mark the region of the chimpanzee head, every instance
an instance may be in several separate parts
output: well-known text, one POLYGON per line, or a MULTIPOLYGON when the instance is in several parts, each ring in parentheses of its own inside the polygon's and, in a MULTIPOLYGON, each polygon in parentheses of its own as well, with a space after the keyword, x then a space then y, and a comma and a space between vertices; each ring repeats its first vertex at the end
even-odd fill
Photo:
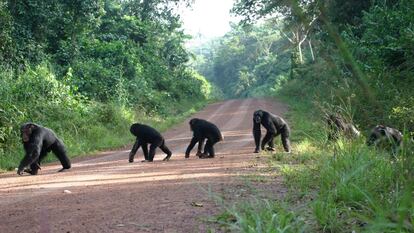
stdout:
POLYGON ((261 123, 263 115, 263 111, 262 110, 258 110, 256 111, 255 111, 253 115, 254 121, 256 123, 261 123))
POLYGON ((28 123, 26 123, 21 126, 21 136, 23 143, 28 142, 33 131, 39 127, 35 124, 30 122, 28 123))
POLYGON ((387 127, 383 125, 378 125, 373 128, 369 137, 367 141, 367 145, 370 146, 377 143, 380 140, 386 137, 387 131, 386 133, 387 128, 386 130, 387 127))
POLYGON ((200 120, 198 118, 194 118, 189 121, 190 128, 193 132, 194 130, 194 126, 199 123, 196 123, 200 120))

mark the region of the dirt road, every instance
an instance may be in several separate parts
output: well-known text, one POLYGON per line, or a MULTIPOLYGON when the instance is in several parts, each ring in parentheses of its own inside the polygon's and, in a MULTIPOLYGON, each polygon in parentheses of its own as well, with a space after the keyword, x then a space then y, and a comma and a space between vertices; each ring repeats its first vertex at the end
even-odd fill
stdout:
MULTIPOLYGON (((220 212, 220 206, 214 202, 212 196, 216 195, 224 197, 230 193, 228 190, 235 190, 239 193, 243 191, 240 187, 242 175, 252 171, 251 160, 258 160, 253 152, 254 144, 252 136, 252 115, 254 111, 261 108, 282 116, 286 110, 285 106, 274 101, 259 99, 246 99, 242 100, 230 100, 212 104, 193 116, 206 119, 214 123, 222 130, 225 140, 216 145, 216 159, 199 159, 195 157, 196 145, 189 159, 184 159, 184 152, 192 136, 188 124, 189 119, 164 133, 168 147, 174 152, 170 162, 163 162, 164 155, 158 148, 154 163, 139 163, 143 156, 141 148, 137 153, 135 163, 128 163, 128 150, 107 152, 73 163, 73 167, 69 172, 57 173, 60 164, 43 166, 38 176, 27 175, 20 177, 13 172, 0 175, 0 232, 163 232, 205 232, 211 227, 206 219, 220 212), (202 203, 202 207, 192 206, 193 202, 202 203)), ((135 140, 131 136, 131 143, 135 140)))

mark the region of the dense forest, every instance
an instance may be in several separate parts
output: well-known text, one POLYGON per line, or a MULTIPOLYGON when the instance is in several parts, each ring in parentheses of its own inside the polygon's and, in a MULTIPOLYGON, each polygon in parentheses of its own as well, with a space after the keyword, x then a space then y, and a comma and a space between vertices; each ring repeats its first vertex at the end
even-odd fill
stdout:
POLYGON ((16 150, 20 151, 19 134, 19 125, 28 121, 33 121, 54 129, 64 140, 72 154, 78 154, 106 147, 120 146, 129 141, 129 133, 127 129, 132 121, 150 119, 156 122, 165 122, 171 120, 206 101, 211 95, 211 85, 188 65, 189 53, 183 45, 188 36, 183 33, 180 17, 173 10, 180 1, 140 1, 102 0, 74 1, 54 0, 50 1, 36 0, 23 1, 0 1, 0 168, 14 168, 19 158, 15 154, 16 150))
POLYGON ((414 214, 413 175, 414 97, 414 0, 369 1, 351 0, 301 0, 297 1, 287 0, 274 1, 264 0, 237 0, 231 12, 243 19, 240 23, 233 25, 232 30, 224 36, 192 49, 197 56, 194 65, 199 72, 213 83, 222 88, 224 95, 230 98, 272 96, 289 102, 290 112, 288 117, 293 126, 294 156, 287 156, 275 152, 270 159, 271 167, 284 176, 284 182, 290 191, 284 201, 258 198, 228 208, 217 219, 237 232, 413 232, 414 214), (374 125, 385 125, 399 129, 404 135, 404 149, 391 157, 387 152, 367 149, 365 141, 374 125), (335 143, 329 143, 325 132, 328 131, 324 118, 328 114, 339 114, 361 130, 363 137, 353 142, 345 139, 335 143))
MULTIPOLYGON (((390 125, 410 132, 414 132, 414 99, 412 93, 414 86, 414 45, 413 22, 414 14, 412 1, 297 1, 268 1, 264 0, 250 1, 241 0, 236 3, 232 12, 244 18, 239 25, 233 25, 232 31, 224 36, 192 49, 198 58, 194 64, 198 71, 218 86, 222 87, 227 97, 265 96, 274 95, 279 91, 290 96, 300 96, 316 100, 326 107, 348 104, 342 107, 352 107, 352 114, 358 124, 367 129, 378 123, 390 125)), ((335 111, 340 109, 326 109, 330 111, 335 111)))

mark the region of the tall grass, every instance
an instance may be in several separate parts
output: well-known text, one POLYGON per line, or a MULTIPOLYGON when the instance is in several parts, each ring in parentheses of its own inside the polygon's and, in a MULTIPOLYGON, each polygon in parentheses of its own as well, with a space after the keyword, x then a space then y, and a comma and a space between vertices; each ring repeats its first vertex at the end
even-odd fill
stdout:
POLYGON ((279 97, 289 104, 288 120, 292 127, 293 154, 275 153, 270 156, 269 166, 278 169, 284 178, 284 183, 288 190, 288 195, 282 200, 269 200, 259 198, 260 193, 253 200, 241 201, 230 207, 224 207, 224 212, 218 217, 218 221, 233 232, 414 232, 414 149, 413 142, 406 136, 403 148, 398 155, 393 156, 387 151, 379 150, 365 145, 365 138, 353 141, 342 139, 336 142, 327 142, 324 124, 321 118, 322 113, 309 102, 293 98, 279 97))
POLYGON ((307 207, 295 214, 302 216, 306 219, 317 223, 313 230, 324 232, 413 232, 414 214, 413 196, 414 178, 413 174, 414 160, 413 143, 409 140, 408 133, 402 150, 395 158, 387 151, 378 150, 365 145, 364 138, 352 142, 342 139, 337 142, 325 142, 321 119, 318 123, 318 114, 309 110, 310 103, 290 100, 290 110, 289 119, 294 126, 292 135, 298 134, 294 156, 278 160, 282 172, 285 178, 285 183, 289 188, 291 194, 288 199, 293 206, 298 200, 307 207), (297 132, 297 128, 304 129, 309 132, 297 132), (324 137, 312 135, 316 132, 324 137), (311 214, 307 213, 306 209, 311 210, 311 214), (302 145, 306 141, 306 146, 302 145))

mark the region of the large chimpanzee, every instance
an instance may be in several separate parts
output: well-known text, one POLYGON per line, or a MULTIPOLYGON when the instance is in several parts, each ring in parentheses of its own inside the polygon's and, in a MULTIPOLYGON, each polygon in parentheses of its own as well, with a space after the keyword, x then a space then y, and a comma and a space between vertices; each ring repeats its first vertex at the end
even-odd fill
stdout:
POLYGON ((193 137, 185 153, 185 158, 189 158, 190 153, 196 143, 199 143, 197 155, 201 158, 214 158, 215 154, 214 148, 214 144, 218 142, 223 140, 223 136, 217 126, 212 123, 202 119, 194 118, 189 121, 190 128, 193 132, 193 137), (201 153, 202 147, 205 139, 207 139, 204 149, 204 153, 201 153))
POLYGON ((51 129, 29 122, 22 125, 21 128, 21 136, 25 152, 25 156, 20 163, 19 168, 18 166, 17 174, 22 175, 24 171, 33 175, 37 174, 40 168, 40 164, 44 157, 51 151, 57 156, 63 167, 59 172, 63 171, 72 167, 69 159, 66 154, 65 147, 63 143, 56 135, 51 129), (26 169, 29 165, 31 167, 26 169))
POLYGON ((399 147, 402 145, 403 137, 402 133, 398 130, 393 128, 382 125, 378 125, 373 128, 369 137, 367 141, 367 145, 372 146, 370 145, 374 145, 378 147, 386 149, 390 148, 390 146, 392 147, 392 151, 395 155, 397 152, 399 147))
POLYGON ((172 153, 165 144, 165 141, 162 135, 155 129, 149 126, 142 124, 136 123, 131 125, 130 131, 132 135, 136 136, 136 141, 131 150, 129 154, 129 161, 131 164, 134 160, 134 157, 136 153, 140 146, 142 146, 143 153, 145 158, 142 162, 153 162, 155 154, 156 148, 159 147, 163 152, 168 155, 162 161, 167 161, 171 158, 172 153), (149 154, 148 153, 148 144, 151 144, 149 154))
POLYGON ((290 133, 290 129, 288 125, 285 120, 278 116, 272 114, 268 112, 261 110, 256 110, 253 115, 253 134, 256 146, 254 153, 260 153, 261 125, 263 125, 267 132, 261 143, 261 149, 264 150, 267 143, 268 145, 267 150, 274 150, 274 144, 273 139, 280 134, 283 146, 285 151, 290 153, 291 150, 289 137, 290 133))
POLYGON ((360 133, 354 125, 350 123, 347 123, 341 116, 337 115, 330 114, 325 117, 325 119, 329 127, 328 138, 328 140, 337 140, 342 133, 344 137, 350 139, 359 137, 360 133))

